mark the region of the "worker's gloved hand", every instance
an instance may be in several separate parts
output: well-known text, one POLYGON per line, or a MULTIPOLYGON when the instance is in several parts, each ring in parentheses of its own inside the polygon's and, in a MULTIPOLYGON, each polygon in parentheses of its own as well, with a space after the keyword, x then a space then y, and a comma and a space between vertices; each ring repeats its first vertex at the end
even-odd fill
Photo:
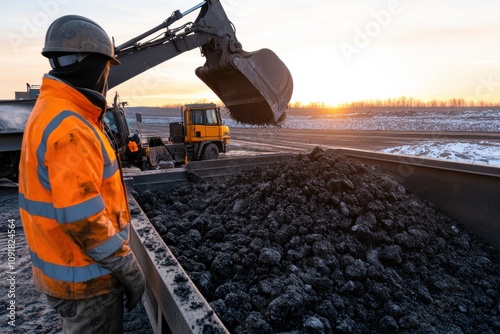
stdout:
POLYGON ((136 259, 132 252, 126 256, 129 260, 122 266, 120 268, 113 271, 113 275, 118 279, 125 289, 125 294, 127 298, 126 302, 126 306, 128 310, 132 310, 141 299, 145 291, 145 278, 143 272, 138 264, 136 259))

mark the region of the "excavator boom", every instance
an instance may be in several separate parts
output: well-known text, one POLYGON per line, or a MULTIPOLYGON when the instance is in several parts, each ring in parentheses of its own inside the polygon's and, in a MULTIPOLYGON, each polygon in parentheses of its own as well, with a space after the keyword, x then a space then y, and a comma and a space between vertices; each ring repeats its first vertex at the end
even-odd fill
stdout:
POLYGON ((291 98, 293 89, 293 81, 289 70, 274 52, 268 49, 263 49, 253 52, 245 52, 236 37, 234 29, 218 0, 207 0, 182 13, 177 10, 169 18, 159 25, 121 45, 116 48, 116 54, 122 65, 112 67, 108 81, 111 88, 157 65, 182 53, 199 47, 206 59, 205 64, 195 70, 196 75, 217 95, 229 110, 232 118, 242 123, 261 124, 277 124, 284 116, 285 110, 291 98), (174 29, 170 28, 173 23, 197 9, 201 10, 195 21, 174 29), (160 36, 141 43, 141 41, 163 30, 160 36))

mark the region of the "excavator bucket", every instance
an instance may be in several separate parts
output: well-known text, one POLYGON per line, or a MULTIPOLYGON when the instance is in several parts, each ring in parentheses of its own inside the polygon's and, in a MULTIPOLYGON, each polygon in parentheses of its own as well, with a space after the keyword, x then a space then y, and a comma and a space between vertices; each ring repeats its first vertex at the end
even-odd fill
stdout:
POLYGON ((291 98, 293 90, 293 82, 292 77, 287 67, 274 52, 268 49, 263 49, 253 52, 243 52, 227 55, 217 52, 204 54, 207 60, 204 66, 197 68, 195 73, 218 96, 228 109, 232 118, 242 123, 263 125, 268 124, 277 124, 285 118, 285 110, 291 98))

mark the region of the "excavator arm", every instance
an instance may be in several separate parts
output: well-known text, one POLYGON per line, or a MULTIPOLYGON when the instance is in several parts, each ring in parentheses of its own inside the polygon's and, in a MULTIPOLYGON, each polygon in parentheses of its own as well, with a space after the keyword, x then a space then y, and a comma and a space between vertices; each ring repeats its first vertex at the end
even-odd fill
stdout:
POLYGON ((236 37, 234 27, 227 17, 220 2, 216 0, 207 0, 182 13, 178 9, 171 16, 159 25, 121 45, 117 46, 115 50, 117 58, 122 65, 112 67, 108 81, 109 88, 115 87, 131 78, 189 50, 200 48, 206 59, 205 64, 195 70, 196 75, 217 95, 229 110, 232 118, 242 123, 259 124, 277 124, 283 118, 293 90, 293 80, 288 69, 275 53, 268 49, 262 49, 255 52, 245 52, 236 37), (171 25, 185 16, 199 9, 199 13, 195 21, 187 23, 177 28, 171 28, 171 25))

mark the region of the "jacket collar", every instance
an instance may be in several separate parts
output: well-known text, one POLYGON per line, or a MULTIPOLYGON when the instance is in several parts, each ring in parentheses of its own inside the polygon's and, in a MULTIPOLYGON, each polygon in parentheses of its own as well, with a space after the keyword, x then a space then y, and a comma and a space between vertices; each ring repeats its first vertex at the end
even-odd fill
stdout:
POLYGON ((49 74, 44 74, 40 95, 66 100, 77 108, 81 112, 82 112, 97 125, 99 125, 103 114, 105 111, 107 104, 104 96, 96 92, 86 89, 79 89, 72 86, 66 82, 49 74))

